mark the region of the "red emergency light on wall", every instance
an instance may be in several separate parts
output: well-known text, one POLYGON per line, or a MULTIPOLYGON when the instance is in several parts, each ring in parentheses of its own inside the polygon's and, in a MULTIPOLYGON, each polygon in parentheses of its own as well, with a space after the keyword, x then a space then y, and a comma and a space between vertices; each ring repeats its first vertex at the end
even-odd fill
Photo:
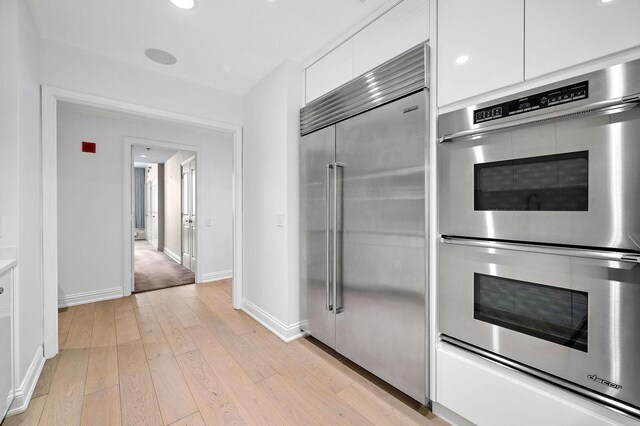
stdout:
POLYGON ((85 153, 96 153, 96 143, 83 141, 82 144, 82 152, 85 153))

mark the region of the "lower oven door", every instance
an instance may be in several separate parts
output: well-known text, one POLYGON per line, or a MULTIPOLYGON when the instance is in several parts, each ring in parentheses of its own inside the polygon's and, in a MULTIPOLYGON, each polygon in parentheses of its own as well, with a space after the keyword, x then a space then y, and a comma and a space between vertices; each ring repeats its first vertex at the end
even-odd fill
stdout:
POLYGON ((613 260, 616 256, 594 252, 572 250, 562 254, 564 249, 552 248, 547 251, 529 246, 514 246, 517 250, 505 249, 506 245, 481 242, 469 246, 464 241, 440 245, 439 311, 440 329, 443 334, 524 365, 636 407, 640 406, 640 265, 637 261, 613 260))

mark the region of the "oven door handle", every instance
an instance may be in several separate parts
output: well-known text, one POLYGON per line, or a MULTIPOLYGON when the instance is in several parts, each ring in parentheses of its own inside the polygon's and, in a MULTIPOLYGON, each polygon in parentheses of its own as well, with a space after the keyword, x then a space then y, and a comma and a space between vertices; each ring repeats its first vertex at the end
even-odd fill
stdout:
POLYGON ((461 131, 451 134, 445 134, 438 139, 440 143, 451 141, 455 139, 470 136, 484 134, 496 131, 519 127, 545 121, 558 119, 577 115, 581 115, 603 113, 616 113, 628 110, 636 106, 640 101, 640 94, 637 94, 615 99, 590 104, 554 112, 540 114, 532 117, 516 119, 510 121, 492 125, 477 127, 461 131))
POLYGON ((461 245, 495 249, 503 249, 537 253, 594 259, 598 260, 619 261, 640 264, 640 254, 627 253, 621 252, 614 252, 593 250, 529 244, 500 242, 448 236, 441 236, 441 242, 447 244, 461 245))

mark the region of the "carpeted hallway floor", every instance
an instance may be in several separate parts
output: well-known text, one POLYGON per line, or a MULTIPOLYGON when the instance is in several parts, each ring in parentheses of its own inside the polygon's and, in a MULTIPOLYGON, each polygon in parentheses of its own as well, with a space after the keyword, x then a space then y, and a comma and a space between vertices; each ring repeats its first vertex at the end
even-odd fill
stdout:
POLYGON ((190 284, 195 282, 195 277, 193 272, 176 262, 163 252, 155 251, 152 245, 145 240, 139 240, 135 242, 135 291, 136 293, 186 284, 190 284))

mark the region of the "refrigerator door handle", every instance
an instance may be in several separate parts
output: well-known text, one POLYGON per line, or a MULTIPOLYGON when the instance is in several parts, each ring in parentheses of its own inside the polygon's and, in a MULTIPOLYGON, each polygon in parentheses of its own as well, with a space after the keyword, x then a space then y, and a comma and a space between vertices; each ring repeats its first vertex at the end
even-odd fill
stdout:
POLYGON ((333 168, 333 164, 326 164, 326 226, 325 230, 326 236, 326 305, 325 307, 326 311, 333 311, 333 305, 331 301, 331 248, 330 250, 331 240, 330 232, 331 226, 331 220, 330 201, 331 197, 330 180, 330 172, 333 168))
POLYGON ((334 174, 333 213, 333 263, 332 267, 333 283, 333 304, 336 315, 341 312, 343 308, 339 305, 338 288, 338 237, 337 233, 338 227, 338 187, 339 174, 338 169, 346 167, 344 163, 337 162, 333 164, 334 174))

